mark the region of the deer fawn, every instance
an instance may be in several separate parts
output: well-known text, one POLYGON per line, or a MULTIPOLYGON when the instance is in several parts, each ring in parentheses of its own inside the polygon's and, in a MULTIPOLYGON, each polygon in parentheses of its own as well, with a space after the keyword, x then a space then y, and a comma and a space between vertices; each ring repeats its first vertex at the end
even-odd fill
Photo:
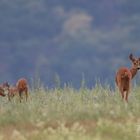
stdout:
POLYGON ((16 86, 20 99, 20 103, 22 99, 22 94, 25 93, 26 99, 27 102, 28 94, 28 84, 26 79, 22 78, 23 79, 19 79, 16 84, 16 86))
POLYGON ((129 57, 129 58, 132 62, 132 67, 129 69, 125 67, 121 67, 117 72, 116 77, 115 81, 116 79, 116 84, 118 87, 122 97, 122 99, 128 102, 128 96, 130 89, 131 81, 137 73, 137 72, 140 68, 140 58, 135 58, 131 53, 129 57))

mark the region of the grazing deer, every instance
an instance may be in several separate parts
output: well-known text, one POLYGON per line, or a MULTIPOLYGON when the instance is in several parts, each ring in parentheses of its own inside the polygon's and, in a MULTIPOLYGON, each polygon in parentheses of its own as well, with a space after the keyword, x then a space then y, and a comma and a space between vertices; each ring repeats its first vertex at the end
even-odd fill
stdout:
POLYGON ((116 84, 118 87, 122 97, 122 99, 128 102, 128 95, 130 90, 131 82, 131 81, 137 73, 137 72, 140 68, 140 58, 135 58, 131 53, 129 57, 129 58, 132 62, 132 67, 129 69, 125 67, 121 67, 117 72, 116 77, 115 81, 116 79, 116 84))
POLYGON ((27 102, 28 94, 28 84, 26 79, 22 78, 23 79, 19 79, 16 84, 16 86, 20 99, 20 103, 22 99, 22 94, 25 93, 26 99, 27 102))

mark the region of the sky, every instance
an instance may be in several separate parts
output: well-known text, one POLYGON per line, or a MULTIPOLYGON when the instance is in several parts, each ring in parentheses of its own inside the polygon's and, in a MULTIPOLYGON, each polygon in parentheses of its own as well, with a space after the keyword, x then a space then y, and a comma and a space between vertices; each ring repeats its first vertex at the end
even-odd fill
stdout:
MULTIPOLYGON (((31 82, 35 75, 38 75, 45 86, 53 87, 55 76, 59 75, 62 85, 65 83, 69 83, 76 87, 80 87, 83 74, 88 87, 94 86, 97 79, 104 83, 108 82, 110 85, 114 85, 114 77, 116 72, 119 67, 124 66, 130 67, 131 63, 128 58, 129 54, 132 53, 138 57, 140 57, 140 51, 139 47, 140 41, 140 26, 139 28, 140 20, 140 0, 71 0, 1 0, 0 4, 0 73, 1 77, 0 82, 7 81, 14 85, 20 77, 26 77, 31 82)), ((139 79, 139 75, 137 79, 139 79)))

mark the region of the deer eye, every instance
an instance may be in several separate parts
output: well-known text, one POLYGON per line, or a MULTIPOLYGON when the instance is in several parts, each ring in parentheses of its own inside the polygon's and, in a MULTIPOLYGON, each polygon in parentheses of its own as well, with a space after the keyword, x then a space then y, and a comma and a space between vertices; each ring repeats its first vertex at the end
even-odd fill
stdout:
POLYGON ((134 62, 134 65, 137 65, 137 62, 134 62))

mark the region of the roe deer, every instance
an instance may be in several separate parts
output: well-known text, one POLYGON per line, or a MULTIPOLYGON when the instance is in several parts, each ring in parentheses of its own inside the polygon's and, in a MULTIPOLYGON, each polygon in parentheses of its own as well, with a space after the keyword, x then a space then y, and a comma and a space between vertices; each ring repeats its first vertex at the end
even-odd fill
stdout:
POLYGON ((116 77, 115 81, 116 79, 116 84, 118 87, 122 97, 122 99, 128 102, 128 96, 130 89, 131 81, 137 73, 137 72, 140 68, 140 58, 136 58, 131 54, 130 53, 129 58, 132 62, 132 67, 129 69, 125 67, 121 67, 118 71, 117 70, 116 77))
POLYGON ((16 86, 20 99, 20 103, 22 99, 22 94, 25 93, 26 99, 27 102, 28 94, 28 84, 26 79, 22 78, 23 79, 19 79, 16 84, 16 86))

